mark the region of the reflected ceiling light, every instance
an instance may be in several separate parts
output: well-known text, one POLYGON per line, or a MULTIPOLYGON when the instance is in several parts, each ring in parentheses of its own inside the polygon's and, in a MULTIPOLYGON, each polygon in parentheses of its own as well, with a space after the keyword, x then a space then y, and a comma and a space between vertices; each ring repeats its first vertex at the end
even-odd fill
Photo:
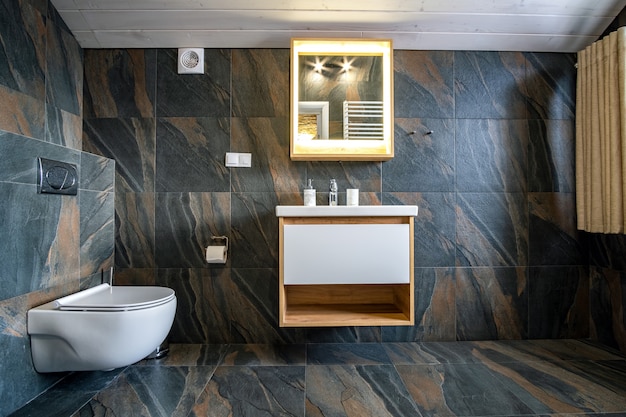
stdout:
POLYGON ((347 72, 351 69, 352 65, 352 61, 348 61, 347 58, 344 57, 343 61, 341 65, 342 69, 343 72, 347 72))
POLYGON ((315 57, 315 63, 309 65, 312 65, 315 72, 320 73, 321 73, 326 69, 324 65, 325 63, 325 58, 324 60, 320 60, 320 57, 315 57))

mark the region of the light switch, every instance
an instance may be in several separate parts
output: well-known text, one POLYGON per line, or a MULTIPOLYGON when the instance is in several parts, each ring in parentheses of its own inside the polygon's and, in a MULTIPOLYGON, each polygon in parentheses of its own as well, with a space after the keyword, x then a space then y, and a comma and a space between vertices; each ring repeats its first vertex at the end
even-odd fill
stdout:
POLYGON ((240 153, 239 156, 239 166, 242 167, 251 167, 251 153, 240 153))
POLYGON ((225 162, 225 166, 228 167, 237 167, 239 164, 239 157, 237 153, 232 153, 228 152, 226 153, 225 162))
POLYGON ((251 157, 252 157, 251 153, 237 153, 227 152, 225 159, 225 167, 251 167, 251 157))

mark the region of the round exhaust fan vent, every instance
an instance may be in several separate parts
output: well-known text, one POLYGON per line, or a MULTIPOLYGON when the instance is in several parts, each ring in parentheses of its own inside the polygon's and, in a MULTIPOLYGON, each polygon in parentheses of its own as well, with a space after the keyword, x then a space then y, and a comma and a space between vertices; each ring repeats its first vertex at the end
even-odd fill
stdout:
POLYGON ((204 48, 182 48, 178 50, 178 74, 204 74, 204 48))
POLYGON ((181 57, 181 62, 183 66, 190 69, 194 68, 198 65, 199 61, 199 57, 195 51, 189 50, 188 49, 181 57))

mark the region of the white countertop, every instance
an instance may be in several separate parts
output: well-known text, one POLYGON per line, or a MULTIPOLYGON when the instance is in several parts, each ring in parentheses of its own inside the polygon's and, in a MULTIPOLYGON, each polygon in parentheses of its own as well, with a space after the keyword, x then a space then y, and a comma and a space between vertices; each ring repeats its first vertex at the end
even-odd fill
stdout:
POLYGON ((366 206, 276 206, 276 217, 332 217, 365 216, 417 216, 418 211, 418 207, 414 205, 370 205, 366 206))

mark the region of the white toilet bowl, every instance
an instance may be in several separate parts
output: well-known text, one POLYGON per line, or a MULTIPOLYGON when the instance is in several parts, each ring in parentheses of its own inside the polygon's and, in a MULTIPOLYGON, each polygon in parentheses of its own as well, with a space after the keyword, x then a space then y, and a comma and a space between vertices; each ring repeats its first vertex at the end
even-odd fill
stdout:
POLYGON ((28 311, 28 332, 30 336, 32 356, 35 369, 39 372, 47 372, 105 370, 130 365, 146 357, 165 340, 172 326, 176 310, 177 300, 173 290, 165 287, 145 286, 111 286, 107 283, 58 299, 28 311))

